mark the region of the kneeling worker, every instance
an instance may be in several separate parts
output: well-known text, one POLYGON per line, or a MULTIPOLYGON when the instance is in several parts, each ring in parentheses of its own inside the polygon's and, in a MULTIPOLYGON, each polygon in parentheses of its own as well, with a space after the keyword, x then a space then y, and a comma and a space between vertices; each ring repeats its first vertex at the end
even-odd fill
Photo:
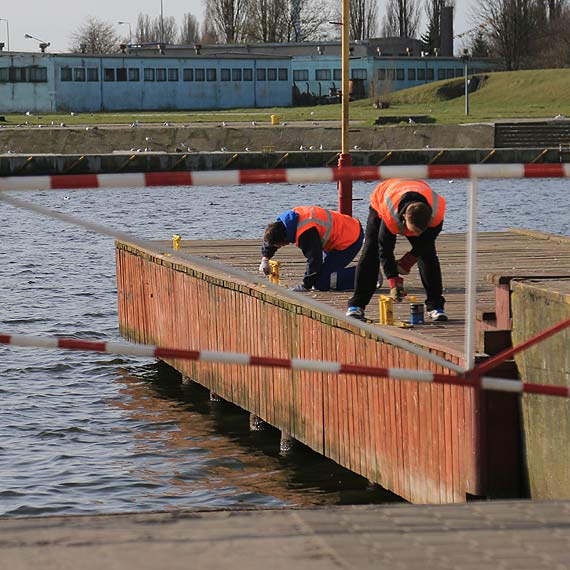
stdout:
POLYGON ((349 301, 347 315, 364 320, 364 310, 370 301, 377 287, 377 281, 381 284, 380 263, 390 286, 390 297, 399 302, 407 295, 402 276, 408 275, 413 266, 417 261, 422 283, 426 293, 426 308, 428 317, 434 321, 447 321, 447 316, 444 311, 445 300, 442 294, 442 276, 440 263, 436 252, 435 241, 442 229, 445 211, 445 199, 432 190, 427 183, 420 180, 390 179, 379 184, 371 195, 369 215, 365 232, 365 244, 357 267, 354 294, 349 301), (400 259, 396 261, 394 254, 397 234, 406 236, 411 245, 411 250, 400 259))
POLYGON ((359 221, 353 217, 315 206, 301 206, 281 213, 275 222, 269 224, 265 230, 262 251, 262 258, 259 271, 266 274, 270 273, 269 261, 280 247, 294 243, 300 248, 307 259, 307 263, 303 283, 294 287, 293 291, 308 291, 313 287, 324 292, 332 289, 345 290, 354 288, 355 267, 346 267, 355 257, 360 250, 363 240, 363 231, 359 221))

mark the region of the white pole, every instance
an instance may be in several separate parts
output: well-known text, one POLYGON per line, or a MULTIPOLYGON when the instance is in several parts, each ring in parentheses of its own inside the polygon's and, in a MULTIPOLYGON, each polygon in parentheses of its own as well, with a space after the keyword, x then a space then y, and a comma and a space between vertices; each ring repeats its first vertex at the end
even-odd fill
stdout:
POLYGON ((466 286, 467 297, 466 302, 465 331, 465 367, 467 371, 473 369, 475 362, 475 322, 476 300, 476 291, 477 269, 476 264, 477 242, 477 202, 478 178, 471 178, 468 205, 467 259, 466 286))

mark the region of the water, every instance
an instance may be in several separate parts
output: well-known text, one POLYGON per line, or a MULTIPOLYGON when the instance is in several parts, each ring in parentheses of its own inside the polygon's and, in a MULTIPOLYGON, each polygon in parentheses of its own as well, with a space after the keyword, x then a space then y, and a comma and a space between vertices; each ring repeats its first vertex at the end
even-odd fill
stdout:
MULTIPOLYGON (((105 355, 0 346, 0 514, 10 516, 126 512, 202 507, 270 506, 380 502, 394 499, 381 490, 368 487, 365 480, 302 448, 290 458, 278 455, 279 434, 274 430, 258 433, 248 431, 248 415, 225 403, 210 403, 203 388, 182 385, 174 372, 157 362, 105 355)), ((118 341, 113 240, 0 203, 1 250, 0 255, 0 332, 42 334, 118 341)), ((257 186, 234 188, 168 188, 22 193, 20 197, 148 239, 170 239, 174 232, 186 239, 223 239, 260 238, 266 224, 282 211, 297 204, 314 204, 336 208, 336 189, 333 185, 257 186)), ((509 227, 522 227, 570 235, 567 217, 568 182, 564 180, 484 181, 480 182, 480 230, 503 230, 509 227)), ((432 185, 448 199, 445 232, 465 231, 467 181, 438 181, 432 185)), ((372 183, 357 183, 354 189, 354 214, 365 222, 372 183)))

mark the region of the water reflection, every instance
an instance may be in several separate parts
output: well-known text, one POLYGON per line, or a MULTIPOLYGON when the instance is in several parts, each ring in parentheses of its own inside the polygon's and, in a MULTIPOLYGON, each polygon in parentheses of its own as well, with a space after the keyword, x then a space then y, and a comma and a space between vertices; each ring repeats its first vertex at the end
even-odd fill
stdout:
POLYGON ((154 486, 141 491, 141 500, 169 497, 184 496, 192 506, 235 506, 241 504, 271 506, 377 503, 401 500, 389 492, 299 444, 290 455, 279 454, 280 431, 270 427, 260 431, 250 431, 249 426, 249 413, 225 401, 211 401, 207 390, 195 383, 182 383, 179 372, 162 363, 156 363, 121 373, 122 399, 113 403, 128 412, 128 424, 141 428, 133 437, 134 475, 154 486))

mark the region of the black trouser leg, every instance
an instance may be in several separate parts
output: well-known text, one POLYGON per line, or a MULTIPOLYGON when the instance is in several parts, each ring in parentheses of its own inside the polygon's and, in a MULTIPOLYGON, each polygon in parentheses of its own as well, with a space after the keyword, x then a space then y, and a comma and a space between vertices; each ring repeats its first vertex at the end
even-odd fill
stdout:
POLYGON ((359 261, 357 265, 355 280, 355 288, 353 296, 349 300, 349 306, 354 306, 365 308, 370 301, 375 291, 378 278, 380 265, 378 243, 378 235, 381 222, 375 210, 370 208, 365 231, 365 240, 359 261))

